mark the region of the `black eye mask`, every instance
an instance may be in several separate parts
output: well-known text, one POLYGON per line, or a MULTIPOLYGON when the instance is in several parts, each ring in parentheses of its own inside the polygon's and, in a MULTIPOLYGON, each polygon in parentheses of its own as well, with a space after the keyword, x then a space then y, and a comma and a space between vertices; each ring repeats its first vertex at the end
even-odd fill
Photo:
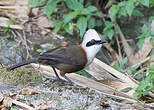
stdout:
POLYGON ((86 46, 87 47, 94 45, 99 45, 100 44, 107 43, 107 41, 105 40, 95 40, 93 39, 87 43, 86 46))

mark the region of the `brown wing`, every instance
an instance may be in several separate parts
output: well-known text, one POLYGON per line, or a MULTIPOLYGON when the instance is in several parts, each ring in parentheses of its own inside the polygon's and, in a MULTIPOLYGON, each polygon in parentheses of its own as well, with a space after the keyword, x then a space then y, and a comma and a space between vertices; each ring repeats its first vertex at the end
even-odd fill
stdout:
POLYGON ((48 51, 42 54, 42 56, 41 54, 39 58, 40 62, 47 64, 54 65, 56 65, 60 63, 66 64, 79 66, 84 65, 85 65, 87 61, 85 52, 83 50, 81 46, 79 45, 70 45, 72 46, 62 47, 58 48, 52 51, 48 51))

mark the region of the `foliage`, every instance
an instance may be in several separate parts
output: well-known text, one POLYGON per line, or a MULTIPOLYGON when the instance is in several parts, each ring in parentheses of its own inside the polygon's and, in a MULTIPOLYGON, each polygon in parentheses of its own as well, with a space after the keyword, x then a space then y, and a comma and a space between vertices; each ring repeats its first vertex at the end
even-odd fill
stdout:
POLYGON ((47 51, 42 49, 38 49, 35 51, 41 54, 47 51))
POLYGON ((150 67, 152 68, 147 68, 147 73, 148 75, 144 78, 146 79, 143 79, 140 83, 139 81, 139 85, 136 90, 136 91, 133 95, 135 99, 138 99, 142 97, 143 96, 147 95, 150 91, 154 90, 154 74, 153 76, 154 72, 154 66, 150 67))
POLYGON ((115 24, 114 23, 109 21, 105 21, 105 28, 103 29, 103 33, 107 36, 108 36, 109 39, 112 40, 113 35, 117 32, 113 29, 115 24))
POLYGON ((140 4, 144 6, 149 7, 150 3, 149 4, 149 0, 126 0, 128 1, 125 0, 123 1, 122 1, 116 5, 112 5, 112 6, 109 11, 109 14, 111 19, 115 19, 117 17, 123 17, 121 16, 127 17, 127 16, 131 17, 133 15, 131 14, 138 16, 142 16, 143 14, 138 10, 134 8, 139 5, 140 5, 140 4), (132 14, 135 13, 137 14, 132 14))
POLYGON ((120 63, 117 61, 114 62, 114 64, 113 68, 119 71, 120 72, 124 73, 126 68, 125 67, 126 62, 127 64, 128 58, 127 57, 123 59, 121 63, 120 63))
POLYGON ((154 30, 150 30, 149 32, 147 25, 144 24, 142 27, 141 32, 143 33, 139 36, 138 37, 139 39, 137 43, 139 50, 141 48, 144 42, 145 38, 150 37, 150 43, 153 44, 154 42, 154 30))
POLYGON ((56 12, 57 15, 58 11, 62 13, 64 13, 60 16, 59 20, 55 20, 54 23, 54 27, 55 25, 54 31, 55 33, 59 32, 62 27, 68 34, 73 35, 73 31, 76 30, 80 32, 80 37, 82 38, 87 28, 87 27, 92 28, 96 27, 94 26, 99 26, 103 23, 99 20, 97 20, 95 16, 99 16, 97 8, 94 6, 88 1, 84 6, 83 1, 84 0, 50 0, 45 3, 46 0, 30 0, 29 3, 34 7, 38 6, 42 4, 45 4, 44 10, 44 14, 50 19, 52 14, 53 15, 56 12), (57 7, 58 3, 64 4, 65 8, 67 9, 66 11, 62 9, 58 8, 57 7), (60 11, 62 10, 66 12, 64 12, 60 11))
MULTIPOLYGON (((142 5, 149 8, 149 7, 154 5, 152 5, 153 1, 154 0, 124 0, 115 5, 114 3, 109 10, 109 14, 110 18, 114 21, 115 18, 129 17, 134 16, 145 16, 142 14, 143 13, 134 7, 137 7, 138 5, 142 5)), ((109 29, 107 32, 104 32, 104 30, 103 30, 104 34, 106 34, 109 38, 109 39, 113 40, 110 38, 113 38, 111 37, 117 33, 114 33, 114 31, 109 29)), ((138 44, 140 45, 140 48, 144 40, 144 38, 141 38, 143 39, 138 42, 142 42, 138 44)))

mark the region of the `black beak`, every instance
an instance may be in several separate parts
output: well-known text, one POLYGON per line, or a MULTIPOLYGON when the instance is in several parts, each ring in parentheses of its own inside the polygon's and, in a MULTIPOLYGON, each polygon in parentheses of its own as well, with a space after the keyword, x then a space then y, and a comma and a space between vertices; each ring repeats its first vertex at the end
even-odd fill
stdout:
POLYGON ((97 43, 100 44, 107 43, 107 41, 105 40, 101 40, 97 43))
POLYGON ((86 46, 88 47, 94 45, 99 45, 104 43, 108 43, 107 42, 106 40, 95 40, 93 39, 87 43, 86 46))

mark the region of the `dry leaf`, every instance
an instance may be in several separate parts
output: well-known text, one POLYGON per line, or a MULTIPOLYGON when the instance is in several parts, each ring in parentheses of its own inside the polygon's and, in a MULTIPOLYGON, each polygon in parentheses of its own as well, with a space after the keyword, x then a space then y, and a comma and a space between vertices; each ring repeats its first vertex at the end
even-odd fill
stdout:
POLYGON ((39 105, 38 105, 37 109, 40 110, 44 110, 50 108, 51 108, 51 106, 50 102, 44 101, 46 102, 44 102, 39 105))
POLYGON ((39 8, 34 8, 32 9, 32 13, 34 16, 38 16, 39 10, 39 8))
POLYGON ((42 27, 47 28, 51 27, 51 24, 47 18, 48 17, 42 16, 38 18, 38 23, 37 24, 42 27))
POLYGON ((19 25, 10 25, 12 24, 9 25, 8 21, 9 23, 9 19, 4 17, 0 17, 0 26, 3 27, 9 27, 14 29, 18 29, 22 30, 23 28, 23 26, 19 25))
POLYGON ((140 62, 146 58, 148 56, 152 49, 153 48, 150 42, 150 37, 149 37, 145 39, 143 44, 142 49, 137 52, 134 57, 136 59, 132 59, 135 61, 135 65, 136 64, 140 62))
POLYGON ((0 0, 0 5, 11 5, 12 4, 13 5, 14 4, 16 0, 0 0))
POLYGON ((26 5, 24 6, 16 6, 16 8, 15 12, 17 16, 18 19, 21 19, 19 20, 25 22, 29 20, 29 15, 31 8, 26 5))
MULTIPOLYGON (((108 80, 104 80, 98 81, 109 86, 116 89, 116 90, 121 91, 123 89, 129 88, 130 87, 131 89, 131 86, 127 83, 122 82, 117 80, 112 80, 106 79, 108 80)), ((129 91, 125 93, 129 96, 133 96, 134 91, 132 90, 129 91)), ((133 86, 133 85, 132 84, 132 86, 133 86)), ((132 88, 132 89, 133 89, 134 88, 132 88)))
POLYGON ((41 30, 41 34, 44 35, 48 34, 50 31, 49 29, 45 28, 41 30))
MULTIPOLYGON (((28 5, 29 1, 30 0, 14 0, 15 1, 15 5, 22 5, 23 6, 24 5, 28 5)), ((11 0, 9 0, 11 1, 13 0, 11 0)))
POLYGON ((5 97, 3 101, 3 105, 7 107, 11 107, 12 106, 12 102, 13 100, 9 97, 5 97))
POLYGON ((41 92, 33 89, 27 88, 25 88, 21 90, 20 93, 23 94, 31 95, 32 94, 41 94, 41 92))

